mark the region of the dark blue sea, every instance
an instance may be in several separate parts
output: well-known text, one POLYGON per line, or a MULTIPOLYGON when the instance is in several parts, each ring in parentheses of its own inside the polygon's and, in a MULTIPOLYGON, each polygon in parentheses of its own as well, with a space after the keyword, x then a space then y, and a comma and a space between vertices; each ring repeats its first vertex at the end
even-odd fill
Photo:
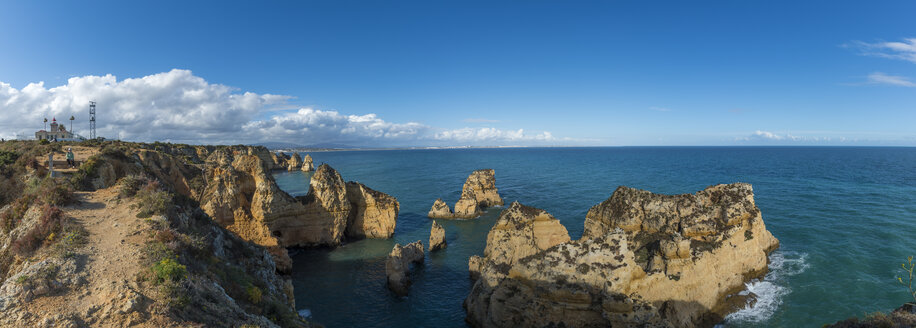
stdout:
MULTIPOLYGON (((295 255, 293 275, 298 309, 310 311, 313 320, 328 327, 466 327, 462 305, 471 285, 467 270, 467 258, 484 251, 485 237, 502 208, 493 208, 480 218, 460 221, 440 220, 446 231, 448 249, 427 255, 425 263, 413 271, 409 297, 399 299, 385 287, 384 259, 394 244, 422 240, 426 245, 432 221, 425 216, 434 200, 440 197, 451 205, 459 198, 462 185, 471 170, 495 168, 498 191, 507 202, 516 201, 546 210, 564 223, 574 240, 581 235, 587 209, 609 197, 617 186, 624 185, 667 194, 692 193, 712 184, 737 182, 751 182, 767 228, 780 240, 780 248, 770 256, 770 273, 762 280, 747 285, 759 298, 755 306, 728 316, 722 327, 814 327, 870 312, 891 310, 912 299, 895 278, 903 274, 899 264, 916 251, 916 148, 846 147, 624 147, 620 148, 532 148, 311 152, 316 164, 327 163, 338 170, 347 181, 358 181, 398 198, 401 207, 395 237, 390 240, 363 240, 334 249, 301 250, 295 255)), ((306 194, 310 175, 301 172, 274 174, 282 189, 294 195, 306 194)))

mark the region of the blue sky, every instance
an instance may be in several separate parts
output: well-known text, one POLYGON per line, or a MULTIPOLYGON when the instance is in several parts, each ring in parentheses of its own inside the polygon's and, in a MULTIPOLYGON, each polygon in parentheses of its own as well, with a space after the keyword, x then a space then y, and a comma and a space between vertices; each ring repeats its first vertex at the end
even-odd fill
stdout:
POLYGON ((41 116, 85 115, 85 99, 96 99, 109 116, 100 122, 102 135, 146 141, 154 139, 221 143, 279 141, 302 143, 344 143, 379 146, 436 145, 752 145, 763 144, 916 145, 916 44, 915 3, 839 1, 606 2, 576 1, 345 1, 259 2, 147 1, 0 2, 0 79, 0 89, 0 135, 27 134, 41 127, 41 116), (17 118, 38 122, 23 125, 17 118))

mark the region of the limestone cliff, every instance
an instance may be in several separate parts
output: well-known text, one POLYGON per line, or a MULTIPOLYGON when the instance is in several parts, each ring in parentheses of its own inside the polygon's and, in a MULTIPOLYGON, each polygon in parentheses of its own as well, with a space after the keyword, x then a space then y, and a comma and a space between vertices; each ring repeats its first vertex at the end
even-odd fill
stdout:
MULTIPOLYGON (((591 208, 586 216, 585 231, 581 240, 555 244, 545 249, 536 247, 538 239, 530 233, 519 233, 512 230, 526 231, 526 225, 506 226, 501 217, 491 232, 483 258, 472 258, 469 262, 472 277, 479 276, 465 302, 469 322, 476 326, 489 327, 561 325, 583 327, 629 326, 683 327, 710 326, 731 310, 724 301, 726 297, 741 290, 748 279, 762 275, 766 271, 767 254, 778 246, 778 241, 766 230, 759 210, 754 203, 751 186, 746 184, 715 185, 694 194, 667 196, 620 186, 608 200, 591 208)), ((516 211, 529 221, 538 214, 516 211)))
POLYGON ((424 253, 422 241, 418 241, 402 246, 396 243, 386 260, 386 266, 387 284, 388 288, 400 296, 407 296, 410 282, 408 275, 411 263, 422 263, 424 260, 424 253))
MULTIPOLYGON (((235 156, 258 156, 242 147, 212 147, 160 144, 134 144, 104 141, 101 146, 89 144, 80 146, 101 148, 72 175, 58 178, 42 178, 34 174, 21 177, 37 187, 26 190, 11 201, 0 201, 0 327, 185 327, 208 326, 311 327, 296 313, 291 281, 278 272, 277 263, 265 248, 245 240, 221 226, 190 200, 203 194, 204 161, 198 157, 221 149, 226 156, 215 156, 213 160, 227 160, 235 156), (88 190, 74 192, 72 188, 88 190)), ((13 145, 24 154, 29 154, 27 147, 38 142, 19 142, 13 145)), ((11 145, 0 142, 0 149, 11 145)))
POLYGON ((491 169, 481 169, 471 173, 463 186, 460 199, 456 202, 454 212, 450 211, 447 204, 440 199, 434 203, 428 215, 431 218, 473 218, 479 216, 482 212, 484 208, 504 204, 495 185, 495 171, 491 169))
POLYGON ((301 165, 301 170, 307 172, 314 171, 315 169, 312 157, 310 155, 306 154, 303 160, 302 167, 301 165))
POLYGON ((88 190, 106 188, 114 185, 120 178, 131 175, 147 174, 155 177, 174 192, 199 202, 201 207, 214 221, 245 239, 266 247, 273 254, 281 271, 289 270, 291 263, 284 248, 292 246, 338 246, 346 238, 388 238, 394 232, 399 205, 393 197, 359 184, 354 184, 351 193, 338 172, 325 164, 310 181, 309 195, 295 198, 280 189, 269 172, 278 166, 266 148, 241 146, 196 146, 160 144, 111 143, 97 156, 86 162, 92 167, 85 179, 88 190))
POLYGON ((288 171, 293 171, 300 170, 302 165, 302 160, 298 152, 294 152, 291 158, 288 162, 288 171))
POLYGON ((359 239, 364 238, 389 238, 394 234, 399 207, 399 203, 394 197, 377 191, 357 182, 346 182, 346 189, 347 198, 351 205, 351 209, 348 216, 346 233, 347 237, 359 239))
POLYGON ((444 228, 435 221, 433 221, 430 234, 429 241, 429 251, 431 252, 448 247, 445 239, 445 233, 444 228))
POLYGON ((310 190, 306 196, 294 198, 281 190, 256 156, 240 155, 227 165, 228 160, 219 160, 226 152, 216 151, 207 170, 207 187, 201 198, 201 207, 217 221, 242 237, 275 250, 281 264, 286 262, 283 248, 293 246, 337 246, 346 238, 389 238, 393 232, 399 207, 397 200, 390 196, 356 183, 349 188, 338 172, 326 164, 319 167, 310 180, 310 190))

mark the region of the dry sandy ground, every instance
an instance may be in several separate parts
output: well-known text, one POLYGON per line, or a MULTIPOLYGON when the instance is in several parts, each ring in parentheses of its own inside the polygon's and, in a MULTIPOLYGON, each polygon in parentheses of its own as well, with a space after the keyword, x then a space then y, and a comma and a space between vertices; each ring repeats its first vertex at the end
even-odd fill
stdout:
POLYGON ((63 208, 64 212, 73 218, 88 231, 87 244, 77 252, 86 275, 87 283, 75 290, 68 291, 64 294, 37 298, 24 306, 32 313, 47 313, 51 311, 66 315, 71 314, 80 318, 91 327, 155 327, 172 326, 172 322, 166 317, 154 314, 150 315, 147 309, 153 302, 143 293, 151 293, 156 291, 144 290, 137 283, 137 273, 144 269, 140 262, 141 251, 146 239, 147 224, 143 220, 136 217, 136 211, 131 209, 129 203, 118 200, 116 187, 92 192, 78 192, 79 203, 63 208))

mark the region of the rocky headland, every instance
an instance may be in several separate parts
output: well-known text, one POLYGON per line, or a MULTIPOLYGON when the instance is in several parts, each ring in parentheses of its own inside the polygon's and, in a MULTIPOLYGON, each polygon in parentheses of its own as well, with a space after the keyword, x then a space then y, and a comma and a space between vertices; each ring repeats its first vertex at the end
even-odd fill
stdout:
POLYGON ((461 197, 456 203, 453 212, 445 202, 440 199, 436 200, 428 214, 428 217, 442 219, 467 218, 474 218, 480 215, 486 207, 503 205, 503 200, 499 195, 495 183, 495 171, 491 169, 483 169, 472 172, 466 180, 463 186, 461 197))
POLYGON ((714 185, 696 193, 670 196, 624 187, 618 188, 611 197, 589 209, 582 239, 571 241, 560 223, 544 211, 514 203, 504 211, 490 232, 483 257, 472 257, 469 261, 470 273, 475 282, 465 302, 468 323, 479 327, 554 326, 593 327, 622 326, 679 327, 709 327, 720 321, 723 315, 745 305, 747 300, 734 295, 743 289, 746 281, 764 274, 767 267, 767 254, 778 247, 778 241, 766 230, 760 211, 754 203, 751 186, 747 184, 714 185))
MULTIPOLYGON (((308 327, 313 325, 296 313, 292 285, 274 249, 250 241, 209 215, 199 203, 206 197, 244 193, 240 190, 226 190, 221 193, 212 190, 215 185, 236 186, 270 183, 240 174, 234 176, 220 173, 234 163, 240 168, 255 172, 276 168, 267 149, 241 146, 195 146, 110 142, 43 145, 37 142, 9 141, 0 144, 0 188, 6 191, 0 199, 0 303, 0 326, 7 327, 174 327, 207 326, 308 327), (79 169, 60 170, 58 177, 48 177, 48 165, 37 160, 63 146, 71 146, 85 156, 78 156, 79 169), (238 182, 221 181, 230 177, 239 177, 238 182)), ((227 197, 252 204, 251 199, 227 197)))

